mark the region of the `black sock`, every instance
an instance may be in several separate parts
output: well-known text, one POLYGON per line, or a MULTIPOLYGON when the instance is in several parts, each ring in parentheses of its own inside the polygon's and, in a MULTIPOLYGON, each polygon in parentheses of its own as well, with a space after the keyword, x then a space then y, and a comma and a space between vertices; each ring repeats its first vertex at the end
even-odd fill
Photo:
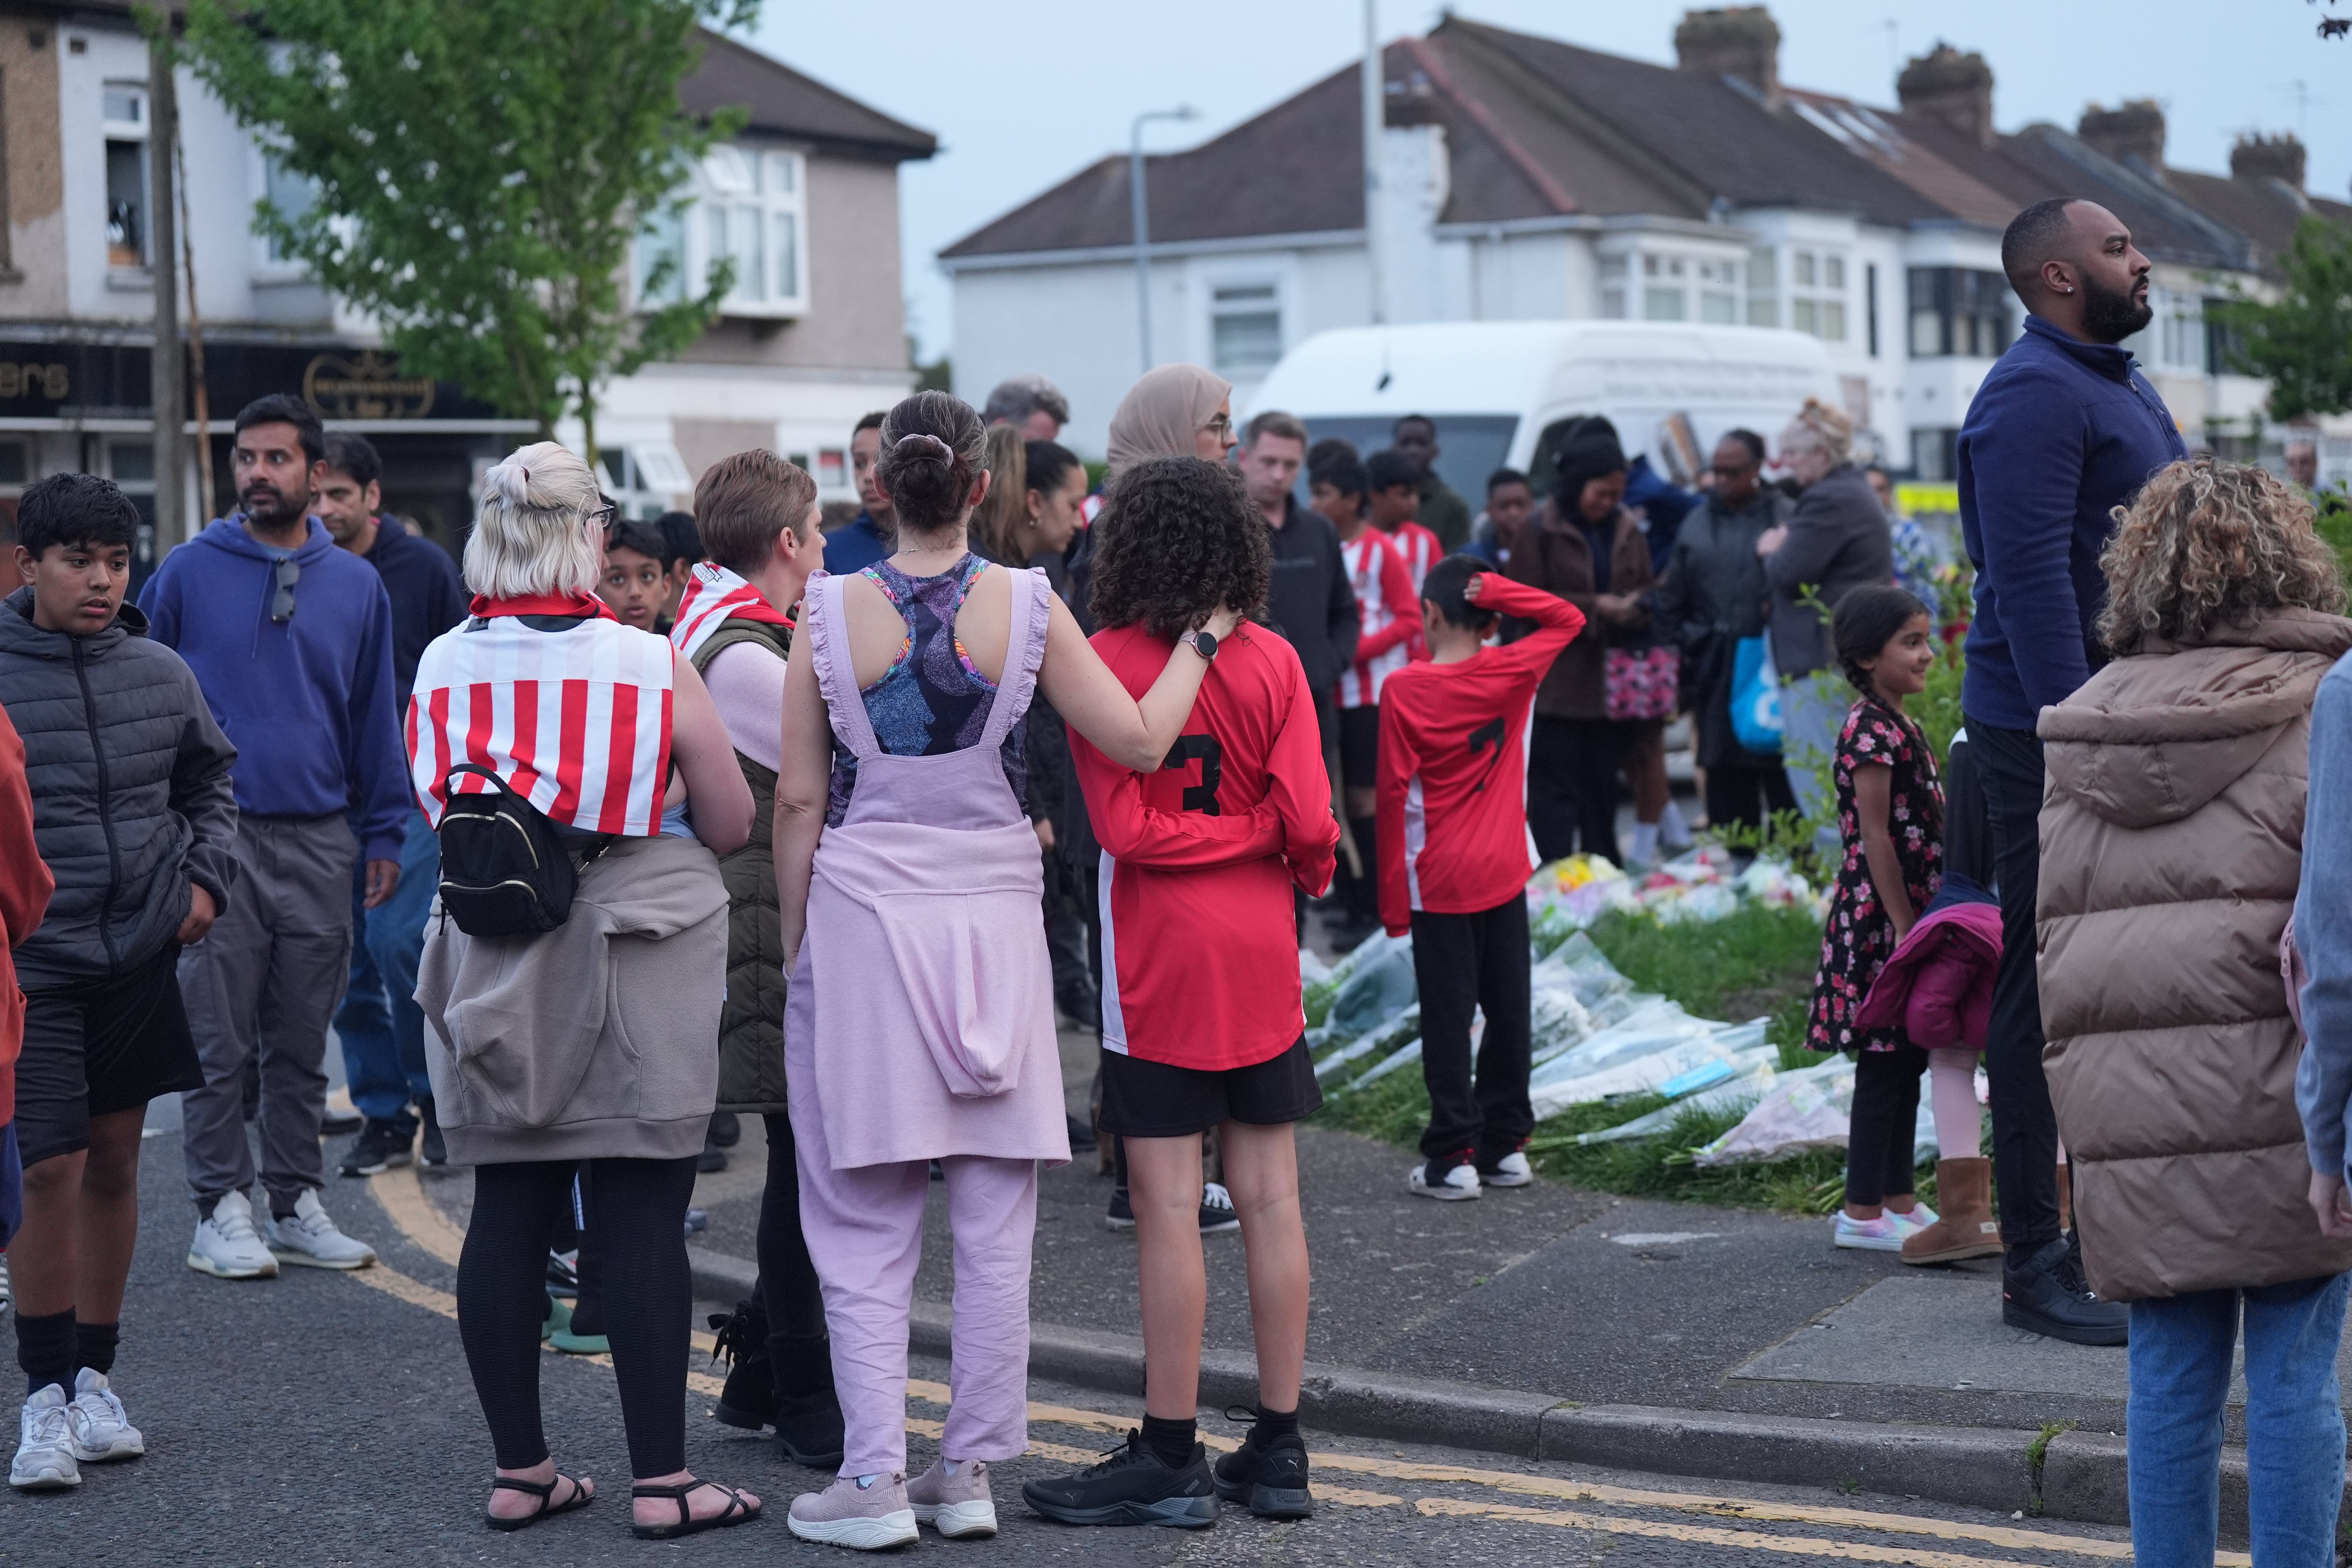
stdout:
POLYGON ((110 1375, 114 1363, 119 1343, 120 1323, 92 1323, 84 1321, 77 1324, 77 1363, 101 1375, 110 1375))
POLYGON ((1287 1412, 1276 1412, 1260 1405, 1257 1411, 1255 1421, 1246 1439, 1248 1445, 1264 1450, 1280 1438, 1300 1436, 1297 1408, 1287 1412))
POLYGON ((1197 1442, 1196 1421, 1192 1417, 1181 1421, 1160 1419, 1145 1414, 1141 1427, 1144 1445, 1171 1470, 1181 1470, 1191 1463, 1197 1442))
POLYGON ((211 1219, 217 1205, 224 1194, 198 1196, 194 1201, 201 1221, 211 1219))
POLYGON ((16 1331, 19 1363, 26 1375, 26 1393, 28 1396, 53 1384, 59 1385, 70 1400, 75 1379, 77 1328, 74 1310, 70 1308, 61 1312, 45 1315, 16 1314, 16 1331))
POLYGON ((1376 917, 1378 910, 1378 868, 1375 817, 1350 817, 1349 825, 1356 845, 1361 865, 1361 873, 1350 881, 1350 912, 1376 917))
POLYGON ((269 1194, 269 1206, 272 1218, 278 1220, 285 1220, 296 1217, 300 1191, 289 1194, 282 1194, 273 1192, 269 1194))

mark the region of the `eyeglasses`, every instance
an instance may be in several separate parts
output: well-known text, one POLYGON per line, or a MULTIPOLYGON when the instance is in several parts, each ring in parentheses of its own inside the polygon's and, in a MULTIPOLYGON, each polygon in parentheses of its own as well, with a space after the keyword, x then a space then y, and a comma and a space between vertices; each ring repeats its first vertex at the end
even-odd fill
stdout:
POLYGON ((1230 416, 1221 414, 1202 426, 1202 430, 1213 435, 1222 441, 1231 441, 1233 435, 1234 426, 1230 416))
POLYGON ((300 577, 300 567, 289 557, 279 560, 276 564, 276 592, 271 605, 270 617, 273 624, 283 625, 289 621, 295 611, 296 604, 294 589, 300 577))
POLYGON ((617 518, 616 507, 611 504, 604 504, 587 513, 586 521, 589 527, 601 530, 609 529, 617 518))

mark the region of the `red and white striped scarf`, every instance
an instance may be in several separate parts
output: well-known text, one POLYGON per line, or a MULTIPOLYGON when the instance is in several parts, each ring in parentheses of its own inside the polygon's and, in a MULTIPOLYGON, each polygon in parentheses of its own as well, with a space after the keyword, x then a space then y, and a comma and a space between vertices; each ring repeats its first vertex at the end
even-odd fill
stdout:
POLYGON ((691 660, 707 639, 732 616, 759 623, 793 628, 793 621, 755 586, 730 569, 706 560, 693 567, 688 584, 681 599, 678 614, 668 636, 673 646, 691 660))

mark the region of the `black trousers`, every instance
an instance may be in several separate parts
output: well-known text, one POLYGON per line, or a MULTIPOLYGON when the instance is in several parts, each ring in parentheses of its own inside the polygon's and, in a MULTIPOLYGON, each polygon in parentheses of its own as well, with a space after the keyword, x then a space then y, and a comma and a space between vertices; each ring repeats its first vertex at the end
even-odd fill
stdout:
POLYGON ((1530 1097, 1530 955, 1527 900, 1516 894, 1500 905, 1477 913, 1412 913, 1412 952, 1422 1007, 1423 1067, 1433 1111, 1420 1145, 1425 1157, 1443 1160, 1466 1152, 1484 1168, 1519 1148, 1534 1129, 1530 1097), (1474 1072, 1470 1039, 1474 1010, 1484 1008, 1486 1022, 1474 1072))
POLYGON ((2037 994, 2035 917, 2039 864, 2038 815, 2042 802, 2045 775, 2042 743, 2032 732, 1989 726, 1964 715, 1971 763, 1981 784, 1985 813, 1990 824, 2003 922, 2003 951, 1997 977, 1985 1055, 1993 1131, 1993 1160, 2002 1238, 2013 1257, 2037 1249, 2060 1235, 2056 1184, 2057 1129, 2042 1062, 2044 1035, 2037 994))
POLYGON ((1925 1049, 1905 1046, 1884 1051, 1867 1050, 1860 1052, 1851 1115, 1846 1190, 1847 1204, 1865 1206, 1882 1204, 1886 1197, 1908 1195, 1914 1192, 1916 1133, 1922 1078, 1928 1061, 1925 1049))
POLYGON ((1540 858, 1548 862, 1577 852, 1580 838, 1584 853, 1601 855, 1622 866, 1615 832, 1620 769, 1637 724, 1631 721, 1560 718, 1536 714, 1530 726, 1528 778, 1528 816, 1540 858))
MULTIPOLYGON (((675 1160, 602 1159, 586 1162, 593 1189, 587 1230, 602 1243, 604 1312, 634 1476, 649 1479, 685 1468, 684 1410, 692 1297, 682 1224, 696 1179, 696 1156, 675 1160)), ((500 1468, 528 1468, 549 1458, 541 1418, 539 1372, 548 1237, 570 1198, 576 1161, 546 1161, 477 1166, 474 1206, 458 1267, 457 1292, 461 1339, 500 1468)))
POLYGON ((772 1342, 822 1339, 827 1331, 818 1278, 805 1241, 799 1211, 795 1141, 788 1113, 770 1112, 762 1115, 769 1158, 755 1243, 760 1276, 754 1294, 766 1315, 772 1342))
POLYGON ((1706 768, 1705 804, 1710 826, 1717 829, 1733 825, 1758 829, 1772 813, 1795 809, 1795 800, 1783 766, 1777 763, 1763 767, 1727 764, 1706 768))

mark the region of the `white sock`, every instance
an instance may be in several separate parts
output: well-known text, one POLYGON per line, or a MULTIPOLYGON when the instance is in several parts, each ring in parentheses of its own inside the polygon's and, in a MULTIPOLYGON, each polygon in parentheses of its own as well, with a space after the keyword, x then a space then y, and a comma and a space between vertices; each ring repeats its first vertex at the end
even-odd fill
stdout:
POLYGON ((1655 862, 1660 832, 1659 824, 1637 822, 1634 826, 1631 858, 1634 863, 1646 866, 1655 862))
POLYGON ((1660 823, 1662 842, 1671 848, 1678 851, 1689 848, 1694 841, 1691 828, 1680 810, 1678 803, 1670 797, 1662 814, 1660 823))
POLYGON ((858 1476, 856 1479, 856 1484, 859 1489, 869 1489, 879 1479, 879 1473, 858 1476))
POLYGON ((950 1477, 961 1477, 969 1468, 971 1462, 950 1459, 943 1459, 944 1472, 950 1477))

